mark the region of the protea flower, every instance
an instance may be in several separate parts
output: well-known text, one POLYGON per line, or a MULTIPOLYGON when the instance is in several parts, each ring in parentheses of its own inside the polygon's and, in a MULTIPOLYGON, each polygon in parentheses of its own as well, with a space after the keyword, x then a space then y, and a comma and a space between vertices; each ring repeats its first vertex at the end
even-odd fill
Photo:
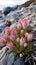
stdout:
POLYGON ((21 33, 24 33, 24 30, 21 30, 21 33))
POLYGON ((26 38, 28 36, 28 32, 26 32, 25 35, 26 38))
POLYGON ((10 34, 10 38, 13 39, 15 39, 17 32, 14 28, 13 30, 11 30, 10 34))
POLYGON ((3 43, 4 41, 4 39, 2 37, 0 40, 0 43, 3 43))
POLYGON ((9 33, 10 31, 10 27, 8 26, 7 25, 4 29, 5 34, 6 33, 9 33))
POLYGON ((7 39, 8 35, 7 34, 3 34, 2 37, 3 39, 7 39))
POLYGON ((19 42, 20 40, 20 38, 17 38, 16 41, 19 42))
POLYGON ((22 23, 18 22, 17 27, 19 29, 21 29, 21 24, 22 23))
POLYGON ((24 47, 28 46, 27 45, 27 43, 24 43, 24 47))
POLYGON ((9 47, 13 47, 13 43, 10 41, 6 43, 6 47, 9 48, 9 47))
POLYGON ((11 25, 10 28, 12 31, 12 28, 16 28, 17 26, 17 22, 13 22, 15 23, 11 25))
POLYGON ((29 23, 30 21, 26 19, 20 18, 19 21, 22 25, 24 27, 25 25, 25 27, 29 26, 29 23))
POLYGON ((27 37, 28 42, 30 40, 32 40, 33 36, 32 32, 31 34, 30 32, 27 37))
POLYGON ((26 39, 25 37, 21 37, 20 41, 20 45, 23 45, 25 43, 26 39))

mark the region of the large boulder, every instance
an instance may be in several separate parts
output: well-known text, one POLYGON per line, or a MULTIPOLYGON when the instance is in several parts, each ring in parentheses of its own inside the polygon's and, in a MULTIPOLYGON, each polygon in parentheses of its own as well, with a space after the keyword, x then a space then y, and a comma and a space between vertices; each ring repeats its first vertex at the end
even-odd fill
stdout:
POLYGON ((6 14, 10 13, 10 11, 13 11, 13 8, 9 7, 7 7, 5 8, 3 13, 5 14, 3 15, 8 15, 6 14))

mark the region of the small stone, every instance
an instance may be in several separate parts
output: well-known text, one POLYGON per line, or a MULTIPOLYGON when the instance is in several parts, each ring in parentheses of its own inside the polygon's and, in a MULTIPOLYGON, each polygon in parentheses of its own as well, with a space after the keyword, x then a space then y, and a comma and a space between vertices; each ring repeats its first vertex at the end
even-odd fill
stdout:
POLYGON ((20 57, 23 57, 22 53, 21 55, 20 53, 20 57))

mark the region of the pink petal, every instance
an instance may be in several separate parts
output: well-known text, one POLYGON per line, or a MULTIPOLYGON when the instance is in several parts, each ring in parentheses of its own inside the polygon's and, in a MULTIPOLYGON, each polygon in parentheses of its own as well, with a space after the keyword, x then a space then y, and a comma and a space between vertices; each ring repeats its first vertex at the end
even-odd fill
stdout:
POLYGON ((0 43, 3 43, 4 41, 4 39, 2 37, 0 40, 0 43))
POLYGON ((3 34, 2 37, 4 39, 8 38, 7 37, 7 34, 3 34))
POLYGON ((10 27, 6 26, 4 29, 5 32, 10 32, 10 27))
POLYGON ((31 39, 33 36, 33 34, 31 33, 29 35, 31 39))
POLYGON ((9 42, 6 43, 6 47, 14 46, 13 45, 13 43, 9 41, 9 42))
POLYGON ((19 21, 20 22, 25 25, 25 24, 29 24, 30 21, 27 19, 20 18, 19 21))
POLYGON ((24 47, 28 46, 27 45, 27 43, 24 43, 24 47))
POLYGON ((26 40, 26 38, 25 37, 21 37, 20 42, 20 44, 23 44, 26 40))

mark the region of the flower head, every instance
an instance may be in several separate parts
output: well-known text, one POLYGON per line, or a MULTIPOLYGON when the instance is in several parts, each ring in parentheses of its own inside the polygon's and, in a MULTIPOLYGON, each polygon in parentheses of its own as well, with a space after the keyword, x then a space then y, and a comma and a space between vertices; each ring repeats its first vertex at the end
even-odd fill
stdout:
POLYGON ((14 22, 14 27, 17 27, 17 22, 14 22))
POLYGON ((24 47, 28 46, 27 45, 27 43, 24 43, 24 47))
POLYGON ((11 30, 10 34, 10 38, 15 38, 15 37, 17 33, 18 32, 14 29, 12 30, 11 30))
POLYGON ((19 42, 20 40, 20 38, 17 38, 16 41, 19 42))
POLYGON ((25 35, 26 38, 28 36, 28 32, 26 32, 25 35))
POLYGON ((0 42, 1 43, 5 42, 4 41, 1 37, 0 42))
POLYGON ((17 26, 17 22, 13 22, 15 23, 11 25, 10 28, 12 31, 12 28, 16 28, 17 26))
POLYGON ((9 36, 7 34, 3 34, 2 37, 4 39, 5 39, 9 36))
POLYGON ((4 29, 4 31, 7 32, 5 33, 10 32, 10 27, 6 26, 4 29))
POLYGON ((27 37, 27 40, 32 40, 33 36, 32 32, 31 34, 30 32, 27 37))
POLYGON ((31 32, 29 35, 29 36, 32 40, 33 35, 31 32))
POLYGON ((26 40, 26 38, 25 37, 21 37, 20 41, 20 45, 23 45, 26 40))
POLYGON ((18 22, 17 27, 19 29, 21 29, 21 24, 22 23, 18 22))
POLYGON ((29 26, 29 20, 21 18, 20 17, 19 21, 22 25, 24 27, 25 26, 29 26))
POLYGON ((11 33, 14 35, 16 35, 17 32, 16 29, 12 29, 14 30, 11 30, 11 33))
POLYGON ((10 41, 6 43, 6 46, 7 48, 13 46, 13 43, 10 41))
POLYGON ((21 30, 21 33, 24 33, 24 30, 21 30))

